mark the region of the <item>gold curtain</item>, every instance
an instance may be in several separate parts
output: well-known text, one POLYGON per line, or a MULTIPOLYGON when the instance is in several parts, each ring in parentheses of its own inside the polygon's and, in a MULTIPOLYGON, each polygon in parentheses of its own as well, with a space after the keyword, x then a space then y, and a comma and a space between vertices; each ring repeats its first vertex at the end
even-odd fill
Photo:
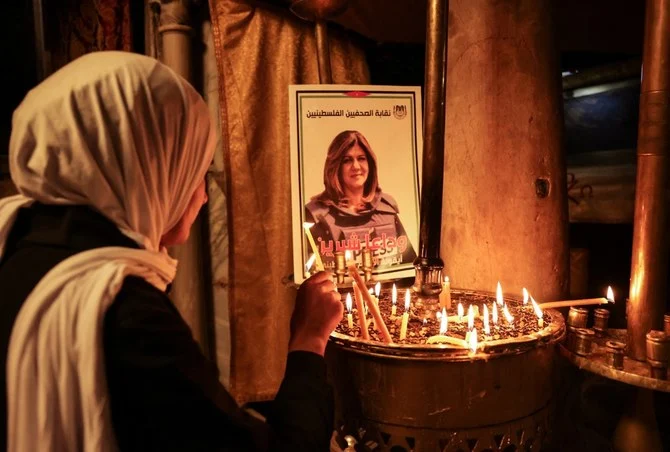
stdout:
MULTIPOLYGON (((296 291, 287 281, 292 271, 290 162, 288 102, 288 84, 318 83, 314 26, 293 16, 286 10, 255 6, 240 0, 210 0, 213 33, 219 80, 220 114, 224 158, 230 244, 229 269, 230 274, 229 301, 231 347, 230 358, 230 390, 239 403, 273 399, 283 376, 289 336, 289 327, 296 291)), ((330 46, 333 81, 340 84, 366 83, 369 79, 363 51, 344 36, 331 34, 330 46)))

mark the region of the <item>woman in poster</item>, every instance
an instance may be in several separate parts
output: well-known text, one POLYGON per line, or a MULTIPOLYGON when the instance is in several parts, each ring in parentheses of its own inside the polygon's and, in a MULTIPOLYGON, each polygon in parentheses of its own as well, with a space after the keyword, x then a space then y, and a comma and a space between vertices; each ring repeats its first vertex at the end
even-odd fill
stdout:
POLYGON ((311 230, 326 266, 332 268, 334 264, 334 252, 349 250, 356 256, 366 247, 371 249, 376 269, 412 263, 416 255, 398 215, 399 211, 398 204, 392 196, 382 191, 378 181, 378 168, 376 156, 366 138, 358 131, 347 130, 338 134, 329 145, 324 168, 324 191, 313 197, 305 207, 306 222, 316 223, 311 230))

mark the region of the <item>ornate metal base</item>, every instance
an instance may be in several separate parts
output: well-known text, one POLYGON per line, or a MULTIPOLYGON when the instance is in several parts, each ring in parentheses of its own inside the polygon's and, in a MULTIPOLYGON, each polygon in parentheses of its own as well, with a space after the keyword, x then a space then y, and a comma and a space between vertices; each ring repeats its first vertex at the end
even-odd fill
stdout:
POLYGON ((549 408, 545 407, 537 412, 518 420, 490 426, 455 430, 445 430, 410 428, 366 420, 356 421, 352 420, 347 424, 341 424, 338 430, 336 441, 340 447, 339 449, 332 448, 331 452, 350 452, 356 451, 377 452, 458 452, 539 451, 546 437, 549 426, 549 408))

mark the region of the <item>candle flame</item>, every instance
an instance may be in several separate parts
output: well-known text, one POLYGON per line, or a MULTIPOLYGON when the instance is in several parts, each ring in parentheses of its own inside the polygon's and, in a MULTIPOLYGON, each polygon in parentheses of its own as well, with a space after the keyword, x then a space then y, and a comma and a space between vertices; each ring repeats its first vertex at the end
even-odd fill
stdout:
POLYGON ((406 289, 405 296, 405 311, 408 312, 410 307, 410 303, 411 297, 409 289, 406 289))
POLYGON ((523 304, 526 305, 528 304, 529 298, 529 293, 525 287, 523 289, 522 287, 523 299, 523 304))
POLYGON ((509 311, 507 304, 503 305, 503 313, 508 323, 512 323, 514 319, 514 318, 509 311))
POLYGON ((395 283, 394 283, 392 287, 392 303, 395 307, 397 300, 397 289, 395 283))
POLYGON ((351 260, 352 256, 352 255, 351 251, 347 250, 345 252, 345 262, 347 262, 347 263, 351 260))
POLYGON ((483 307, 484 319, 484 331, 485 335, 489 335, 490 334, 489 317, 489 312, 487 307, 485 303, 483 307))
POLYGON ((470 332, 469 337, 469 348, 472 353, 476 353, 478 348, 477 331, 478 330, 474 329, 470 332))
POLYGON ((346 300, 345 300, 347 312, 350 313, 351 313, 352 309, 352 300, 351 293, 347 293, 346 300))
POLYGON ((474 326, 474 312, 472 304, 469 306, 468 313, 468 330, 472 330, 474 326))
POLYGON ((503 294, 500 282, 498 280, 496 291, 496 300, 499 305, 503 305, 503 294))
POLYGON ((369 294, 374 295, 374 293, 373 288, 369 288, 368 291, 369 294))
POLYGON ((492 312, 492 320, 494 325, 497 325, 498 323, 498 312, 497 303, 493 303, 492 312))
POLYGON ((459 321, 462 320, 464 313, 464 309, 461 303, 459 302, 457 309, 457 310, 459 321))
POLYGON ((380 294, 381 288, 381 283, 379 282, 377 282, 374 289, 376 298, 377 297, 378 299, 380 294))
POLYGON ((309 272, 316 259, 316 254, 312 254, 307 261, 305 267, 306 265, 306 271, 309 272))
POLYGON ((539 305, 536 302, 531 296, 530 299, 533 308, 538 319, 542 319, 543 317, 543 312, 539 305))
POLYGON ((610 302, 614 303, 615 301, 614 295, 611 286, 608 286, 607 293, 607 298, 610 302))
POLYGON ((439 331, 440 335, 444 335, 447 333, 448 327, 448 316, 444 307, 442 310, 440 322, 440 327, 439 331))
POLYGON ((450 282, 450 280, 448 276, 445 276, 444 279, 444 283, 446 284, 450 282))
POLYGON ((304 222, 303 224, 303 228, 307 229, 311 229, 315 224, 315 223, 308 222, 304 222))

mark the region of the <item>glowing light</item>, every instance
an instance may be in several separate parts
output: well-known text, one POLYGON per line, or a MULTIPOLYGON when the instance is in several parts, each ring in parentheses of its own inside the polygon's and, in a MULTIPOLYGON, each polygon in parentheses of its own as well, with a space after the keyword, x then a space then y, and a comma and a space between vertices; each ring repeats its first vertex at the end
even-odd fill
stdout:
POLYGON ((444 307, 442 310, 440 322, 440 327, 439 331, 440 335, 444 335, 447 333, 448 329, 448 316, 444 307))
POLYGON ((522 289, 523 297, 523 304, 526 305, 528 304, 529 298, 529 294, 526 288, 525 287, 522 289))
POLYGON ((489 312, 487 307, 484 303, 483 309, 484 317, 484 334, 486 335, 490 335, 489 316, 489 312))
POLYGON ((461 303, 459 302, 457 309, 458 316, 458 320, 461 321, 462 321, 464 313, 464 309, 461 303))
POLYGON ((472 330, 474 326, 474 310, 472 305, 470 305, 468 311, 468 330, 472 330))
POLYGON ((397 301, 397 289, 395 284, 393 284, 392 289, 392 304, 395 305, 396 305, 397 301))
POLYGON ((498 310, 497 305, 498 304, 494 303, 492 309, 492 320, 494 325, 497 325, 498 323, 498 310))
POLYGON ((503 303, 503 294, 500 282, 497 283, 496 294, 496 300, 497 304, 501 305, 502 307, 503 303))
POLYGON ((608 286, 607 293, 607 297, 605 298, 609 299, 607 300, 613 303, 615 302, 614 294, 612 289, 611 286, 608 286))
POLYGON ((410 293, 409 289, 406 289, 405 296, 405 311, 408 312, 410 307, 411 296, 410 293))
POLYGON ((346 300, 345 299, 346 308, 348 313, 351 313, 352 309, 352 300, 351 293, 347 293, 346 300))

